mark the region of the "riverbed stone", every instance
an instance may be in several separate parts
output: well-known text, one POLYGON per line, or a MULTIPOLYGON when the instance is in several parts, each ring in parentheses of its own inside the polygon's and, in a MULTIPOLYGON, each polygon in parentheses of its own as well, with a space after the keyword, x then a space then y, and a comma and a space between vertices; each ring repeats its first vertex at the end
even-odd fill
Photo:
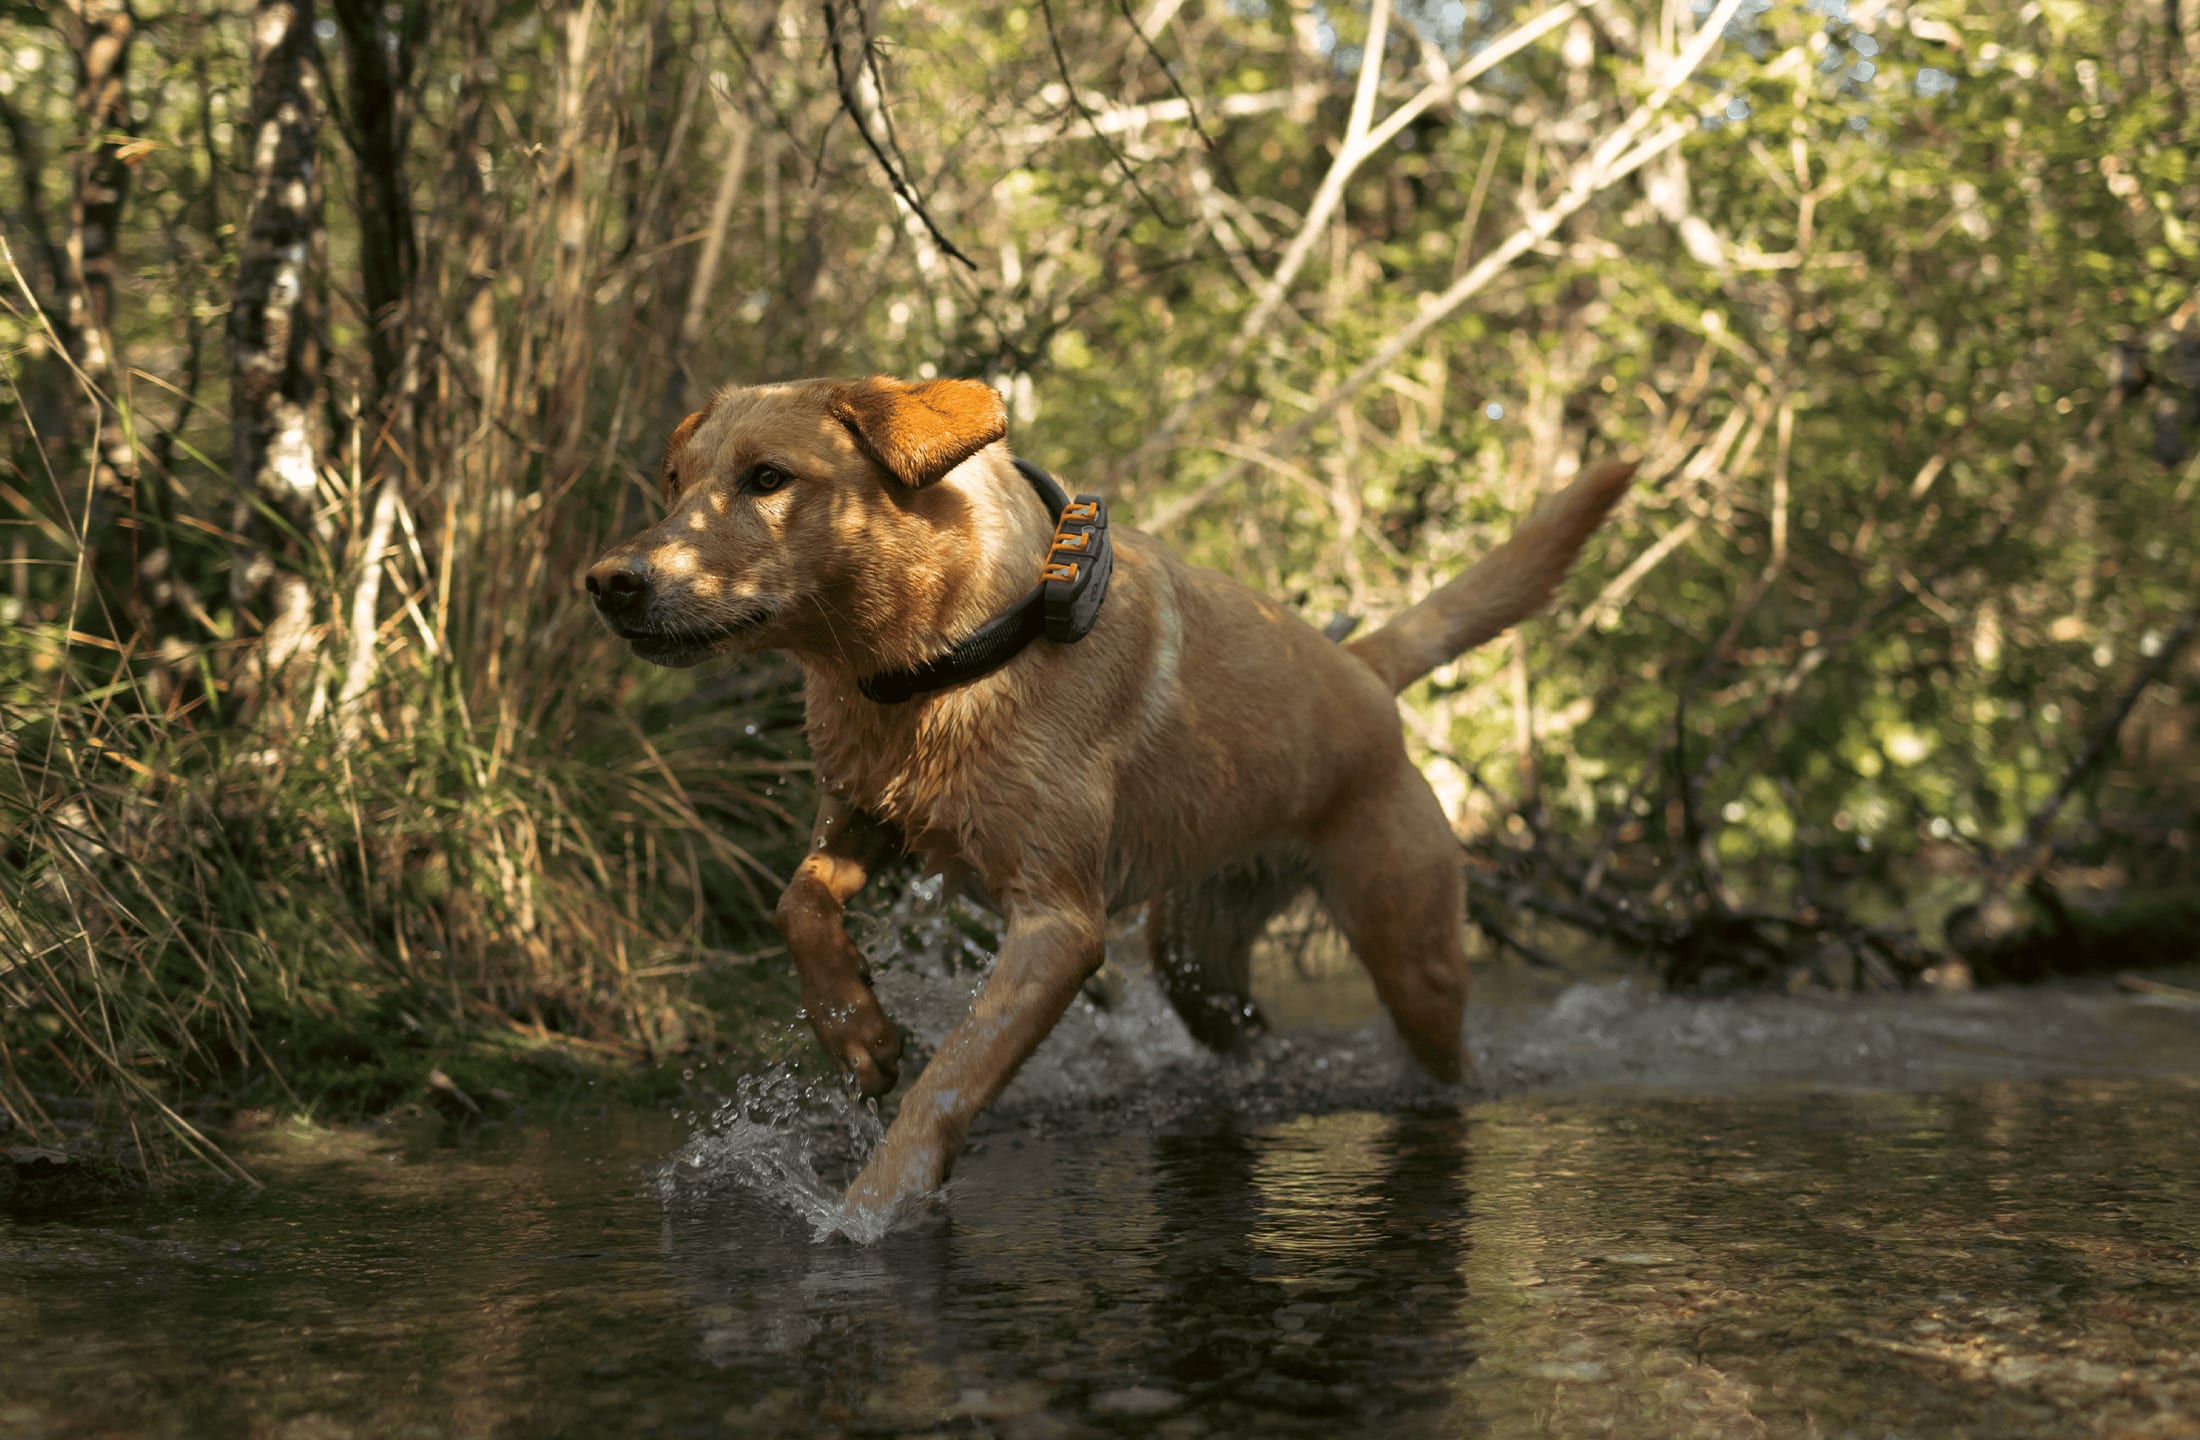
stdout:
POLYGON ((1174 1392, 1154 1387, 1133 1385, 1099 1392, 1091 1397, 1089 1407, 1094 1413, 1132 1418, 1148 1418, 1168 1414, 1184 1405, 1184 1397, 1174 1392))
POLYGON ((1053 1390, 1041 1382, 1025 1380, 984 1388, 975 1387, 964 1389, 953 1404, 952 1414, 980 1419, 1002 1419, 1029 1414, 1045 1407, 1053 1390))

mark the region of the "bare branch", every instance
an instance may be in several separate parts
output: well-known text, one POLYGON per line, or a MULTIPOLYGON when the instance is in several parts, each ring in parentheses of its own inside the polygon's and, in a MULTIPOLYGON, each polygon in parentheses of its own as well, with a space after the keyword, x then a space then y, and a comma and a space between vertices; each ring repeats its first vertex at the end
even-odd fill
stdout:
POLYGON ((722 161, 718 186, 714 196, 704 243, 681 322, 679 334, 683 347, 692 346, 702 333, 705 312, 715 284, 733 208, 747 167, 748 154, 753 128, 738 106, 721 96, 720 107, 730 135, 728 152, 722 161))
MULTIPOLYGON (((1183 229, 1186 222, 1170 217, 1145 187, 1122 151, 1097 128, 1095 116, 1080 97, 1063 51, 1050 0, 1040 0, 1050 45, 1069 103, 1086 122, 1127 182, 1157 220, 1170 229, 1183 229)), ((1385 6, 1388 0, 1377 0, 1378 8, 1385 6)))
POLYGON ((1225 190, 1235 194, 1238 188, 1233 173, 1200 118, 1197 109, 1168 64, 1131 9, 1130 0, 1117 0, 1122 14, 1174 93, 1185 107, 1189 122, 1201 141, 1214 165, 1225 190))
POLYGON ((1133 458, 1133 464, 1167 446, 1197 404, 1228 374, 1268 325, 1342 199, 1346 186, 1360 167, 1428 109, 1446 101, 1484 73, 1579 13, 1583 6, 1567 0, 1502 36, 1457 70, 1422 88, 1377 126, 1370 125, 1387 24, 1388 5, 1378 0, 1347 130, 1338 152, 1277 269, 1223 356, 1187 394, 1133 458))
MULTIPOLYGON (((1300 443, 1437 326, 1445 321, 1514 261, 1550 235, 1558 225, 1596 195, 1690 133, 1694 126, 1676 122, 1620 157, 1608 157, 1609 143, 1577 167, 1569 184, 1549 209, 1536 213, 1443 293, 1424 302, 1417 316, 1394 334, 1376 353, 1343 379, 1308 413, 1279 433, 1271 448, 1282 452, 1300 443)), ((1240 460, 1191 491, 1141 518, 1146 529, 1163 530, 1201 506, 1244 473, 1248 465, 1240 460)), ((1727 8, 1737 8, 1742 0, 1727 0, 1727 8)))
POLYGON ((2067 768, 2052 794, 2030 815, 2021 839, 1995 862, 1992 873, 1999 880, 2019 873, 2029 866, 2042 847, 2048 827, 2075 791, 2106 761, 2127 718, 2145 691, 2162 678, 2200 630, 2200 603, 2186 611, 2185 615, 2090 734, 2086 746, 2067 768))
MULTIPOLYGON (((1194 118, 1189 99, 1161 100, 1139 105, 1115 106, 1098 96, 1084 101, 1092 117, 1088 127, 1097 136, 1139 131, 1155 125, 1188 122, 1194 118)), ((1311 105, 1336 93, 1334 87, 1324 84, 1303 84, 1281 88, 1226 96, 1208 107, 1208 115, 1235 119, 1311 105)), ((1053 144, 1062 138, 1059 124, 1034 124, 999 133, 999 143, 1019 149, 1053 144)))
POLYGON ((942 250, 974 272, 979 269, 977 263, 957 247, 937 225, 874 135, 862 115, 852 80, 845 66, 841 50, 837 0, 824 0, 823 11, 828 33, 828 42, 842 106, 887 177, 894 192, 912 211, 942 250))

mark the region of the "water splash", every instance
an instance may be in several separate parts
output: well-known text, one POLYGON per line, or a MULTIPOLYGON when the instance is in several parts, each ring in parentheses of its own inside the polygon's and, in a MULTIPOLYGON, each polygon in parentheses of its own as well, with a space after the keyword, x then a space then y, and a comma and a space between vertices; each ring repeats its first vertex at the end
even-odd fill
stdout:
MULTIPOLYGON (((1925 997, 1760 996, 1722 1001, 1666 995, 1638 982, 1575 985, 1536 1004, 1481 1004, 1469 1010, 1463 1032, 1474 1076, 1466 1087, 1432 1083, 1412 1063, 1370 994, 1362 1006, 1313 1006, 1322 1023, 1263 1037, 1242 1060, 1218 1059, 1190 1037, 1147 968, 1144 939, 1135 923, 1110 936, 1108 964, 974 1128, 965 1156, 982 1158, 992 1140, 1142 1129, 1155 1134, 1206 1118, 1238 1130, 1353 1109, 1395 1113, 1512 1092, 1629 1086, 1708 1091, 1796 1083, 1828 1088, 1916 1089, 1955 1081, 2100 1070, 2145 1071, 2190 1047, 2190 1029, 2171 1025, 2156 1044, 2155 1027, 2114 994, 2063 994, 2051 1006, 2020 994, 1925 997)), ((807 1222, 815 1239, 840 1236, 866 1244, 915 1223, 941 1195, 905 1197, 883 1212, 847 1208, 841 1192, 885 1133, 881 1113, 834 1079, 783 1065, 738 1080, 734 1093, 661 1171, 658 1192, 668 1202, 746 1192, 807 1222)), ((969 1009, 992 966, 993 917, 945 893, 936 878, 911 884, 855 926, 882 1000, 904 1032, 903 1089, 969 1009)))
POLYGON ((860 1162, 884 1134, 878 1114, 837 1080, 805 1075, 784 1061, 758 1073, 738 1078, 733 1096, 723 1102, 653 1178, 658 1199, 669 1207, 693 1196, 718 1194, 738 1186, 810 1223, 815 1239, 842 1232, 862 1241, 883 1233, 891 1218, 854 1214, 844 1209, 841 1188, 820 1175, 820 1166, 836 1171, 860 1162))
MULTIPOLYGON (((1199 1113, 1223 1113, 1246 1125, 1345 1108, 1392 1108, 1446 1093, 1414 1069, 1386 1023, 1265 1037, 1244 1060, 1221 1061, 1190 1036, 1149 971, 1140 921, 1112 932, 1104 975, 1081 995, 1004 1093, 980 1118, 966 1153, 982 1153, 991 1134, 1043 1134, 1106 1116, 1112 1125, 1161 1129, 1199 1113)), ((657 1175, 658 1194, 667 1205, 741 1189, 807 1222, 816 1240, 840 1236, 866 1244, 911 1224, 942 1195, 903 1196, 884 1211, 846 1207, 841 1190, 883 1136, 882 1114, 839 1082, 784 1063, 738 1080, 734 1091, 657 1175)), ((910 883, 877 913, 851 916, 851 928, 872 969, 876 991, 904 1034, 903 1089, 966 1013, 991 970, 994 919, 929 878, 910 883)))

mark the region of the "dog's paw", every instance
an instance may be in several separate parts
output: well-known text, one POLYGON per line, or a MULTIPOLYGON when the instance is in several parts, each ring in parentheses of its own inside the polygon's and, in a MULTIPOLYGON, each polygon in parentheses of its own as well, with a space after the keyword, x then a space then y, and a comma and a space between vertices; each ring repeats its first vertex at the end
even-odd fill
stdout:
POLYGON ((812 1013, 813 1028, 827 1054, 866 1098, 877 1099, 889 1093, 897 1083, 903 1046, 901 1034, 867 986, 848 1003, 812 1013))
POLYGON ((878 1099, 891 1092, 897 1083, 903 1042, 897 1027, 880 1012, 876 1030, 865 1037, 848 1043, 842 1051, 842 1067, 866 1098, 878 1099))
POLYGON ((831 1230, 868 1244, 940 1199, 949 1168, 949 1148, 936 1136, 915 1137, 891 1132, 850 1185, 831 1230))

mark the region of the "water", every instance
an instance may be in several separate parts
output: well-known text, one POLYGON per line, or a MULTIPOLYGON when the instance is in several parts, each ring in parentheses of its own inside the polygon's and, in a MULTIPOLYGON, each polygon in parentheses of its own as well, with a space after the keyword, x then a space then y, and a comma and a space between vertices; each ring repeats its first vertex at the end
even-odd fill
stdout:
MULTIPOLYGON (((1415 1079, 1378 1025, 1293 1030, 1243 1068, 1207 1062, 1135 981, 1109 1011, 1082 1004, 975 1136, 945 1200, 866 1245, 831 1236, 834 1189, 876 1134, 868 1112, 782 1073, 750 1077, 738 1104, 701 1128, 656 1114, 601 1114, 552 1126, 266 1133, 245 1139, 268 1190, 73 1215, 0 1219, 0 1436, 480 1436, 1690 1435, 2200 1436, 2200 1014, 2102 992, 2042 991, 1934 1000, 1692 1002, 1603 987, 1476 1013, 1477 1089, 1449 1093, 1415 1079)), ((937 969, 888 981, 921 1045, 973 979, 937 969)), ((1303 987, 1270 1009, 1348 1018, 1364 997, 1303 987)))

